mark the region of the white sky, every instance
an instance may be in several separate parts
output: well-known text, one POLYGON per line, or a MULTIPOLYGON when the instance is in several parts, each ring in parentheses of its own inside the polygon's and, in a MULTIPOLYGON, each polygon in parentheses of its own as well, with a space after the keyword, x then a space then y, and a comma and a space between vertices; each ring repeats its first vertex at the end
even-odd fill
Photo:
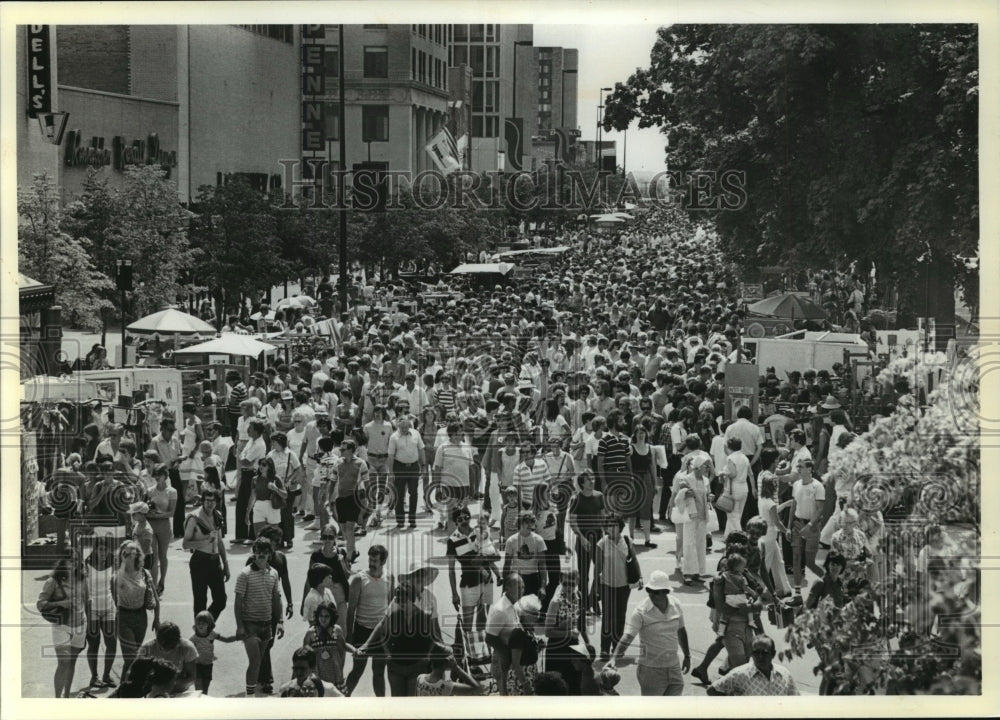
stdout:
MULTIPOLYGON (((616 82, 625 82, 637 67, 648 67, 650 55, 658 26, 671 24, 669 20, 657 24, 631 25, 566 25, 534 24, 534 45, 539 46, 559 46, 579 49, 578 98, 578 120, 583 140, 596 140, 597 106, 601 101, 600 87, 614 87, 616 82)), ((639 170, 658 171, 664 169, 664 149, 667 138, 656 128, 639 129, 636 122, 627 133, 626 170, 630 172, 639 170)), ((602 140, 615 140, 620 166, 623 147, 622 133, 611 132, 602 134, 602 140)))

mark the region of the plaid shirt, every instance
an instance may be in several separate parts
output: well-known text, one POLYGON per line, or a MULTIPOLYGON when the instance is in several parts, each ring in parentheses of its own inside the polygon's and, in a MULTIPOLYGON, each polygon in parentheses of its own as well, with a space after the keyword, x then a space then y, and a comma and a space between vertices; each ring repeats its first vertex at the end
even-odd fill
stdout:
POLYGON ((388 405, 389 398, 392 393, 392 387, 381 382, 379 384, 371 388, 369 392, 369 396, 374 407, 379 405, 386 406, 388 405))
POLYGON ((727 675, 716 680, 712 685, 713 689, 729 695, 764 696, 799 695, 793 678, 787 669, 779 665, 772 665, 770 678, 766 677, 756 666, 752 660, 731 670, 727 675))

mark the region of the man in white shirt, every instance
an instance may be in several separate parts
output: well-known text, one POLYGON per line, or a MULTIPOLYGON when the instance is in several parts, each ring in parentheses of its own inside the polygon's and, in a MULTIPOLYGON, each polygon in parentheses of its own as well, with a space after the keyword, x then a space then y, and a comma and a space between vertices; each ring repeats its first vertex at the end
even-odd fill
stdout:
POLYGON ((501 596, 491 607, 487 616, 485 633, 487 645, 493 649, 492 668, 493 677, 497 681, 500 694, 504 695, 506 691, 506 679, 510 663, 510 650, 508 645, 512 632, 520 626, 520 619, 514 604, 524 595, 524 582, 518 573, 511 573, 505 579, 501 596))
POLYGON ((410 416, 403 414, 397 420, 398 429, 390 435, 388 450, 388 465, 390 473, 390 479, 394 484, 396 495, 395 513, 397 524, 396 529, 401 530, 404 525, 404 499, 409 492, 408 516, 410 529, 416 529, 415 519, 419 478, 425 465, 425 450, 423 440, 418 432, 412 429, 410 416))
POLYGON ((743 405, 737 411, 737 419, 725 432, 727 443, 732 437, 740 438, 742 451, 747 457, 751 466, 755 466, 758 462, 763 444, 761 434, 761 429, 751 421, 752 411, 750 407, 743 405))
POLYGON ((791 509, 792 525, 788 532, 792 546, 792 560, 795 592, 800 593, 803 580, 803 563, 819 577, 823 577, 823 571, 816 562, 825 496, 825 489, 823 484, 812 477, 814 462, 810 459, 802 459, 796 464, 797 478, 793 484, 791 509))
POLYGON ((425 407, 431 404, 425 389, 416 383, 416 374, 412 372, 407 372, 404 378, 404 385, 396 391, 400 399, 408 402, 410 412, 416 417, 420 418, 425 407))
POLYGON ((521 461, 514 470, 514 486, 518 488, 522 507, 528 509, 534 507, 534 500, 535 488, 542 483, 548 484, 550 480, 547 463, 537 457, 537 449, 533 443, 528 442, 521 445, 521 461))

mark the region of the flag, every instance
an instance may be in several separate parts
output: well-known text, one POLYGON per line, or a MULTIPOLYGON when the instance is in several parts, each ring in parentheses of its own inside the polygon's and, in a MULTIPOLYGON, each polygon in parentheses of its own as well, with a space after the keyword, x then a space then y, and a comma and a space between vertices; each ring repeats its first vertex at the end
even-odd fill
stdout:
POLYGON ((446 175, 461 169, 460 154, 458 144, 447 127, 443 127, 431 140, 425 147, 426 151, 430 154, 433 161, 438 170, 446 175))

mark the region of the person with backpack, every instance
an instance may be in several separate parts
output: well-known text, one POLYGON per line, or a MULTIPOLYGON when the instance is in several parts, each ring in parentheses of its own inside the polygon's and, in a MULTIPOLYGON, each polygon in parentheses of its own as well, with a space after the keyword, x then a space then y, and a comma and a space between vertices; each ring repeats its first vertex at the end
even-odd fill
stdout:
POLYGON ((56 564, 38 596, 36 606, 43 618, 52 624, 52 643, 58 660, 54 678, 55 698, 69 698, 78 656, 86 646, 87 625, 85 611, 89 600, 85 578, 85 569, 76 550, 71 550, 69 557, 61 558, 56 564))

